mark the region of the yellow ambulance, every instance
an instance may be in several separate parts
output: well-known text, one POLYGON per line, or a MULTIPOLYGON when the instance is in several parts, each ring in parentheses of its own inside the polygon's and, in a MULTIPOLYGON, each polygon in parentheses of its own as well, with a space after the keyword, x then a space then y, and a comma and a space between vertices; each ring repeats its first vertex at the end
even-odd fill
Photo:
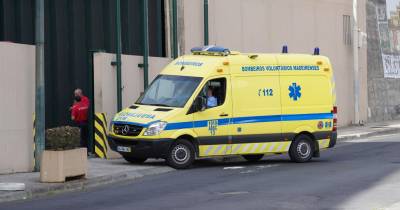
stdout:
POLYGON ((108 141, 112 150, 119 152, 126 160, 132 163, 144 162, 148 158, 163 158, 172 167, 180 169, 189 167, 196 158, 242 155, 247 161, 257 161, 267 154, 278 154, 287 153, 294 162, 307 162, 313 157, 318 157, 321 150, 333 147, 336 142, 336 115, 337 111, 333 70, 328 57, 320 56, 318 47, 313 54, 288 54, 286 47, 281 54, 240 53, 216 46, 192 48, 192 55, 181 56, 166 66, 137 101, 131 106, 116 114, 111 123, 108 141))

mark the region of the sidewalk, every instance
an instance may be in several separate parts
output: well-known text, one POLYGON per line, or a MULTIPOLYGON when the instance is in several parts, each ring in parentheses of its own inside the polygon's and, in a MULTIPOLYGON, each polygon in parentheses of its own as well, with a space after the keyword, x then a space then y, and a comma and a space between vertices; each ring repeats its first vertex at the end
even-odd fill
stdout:
POLYGON ((26 199, 36 198, 64 192, 79 191, 86 190, 98 186, 130 181, 148 175, 152 175, 164 173, 175 170, 165 165, 164 161, 158 160, 148 161, 141 165, 132 165, 122 159, 109 160, 93 158, 88 160, 88 176, 84 179, 74 180, 63 183, 40 183, 39 178, 40 174, 36 172, 30 173, 21 173, 5 175, 0 175, 0 183, 25 183, 25 191, 0 191, 0 203, 2 202, 26 199))
MULTIPOLYGON (((125 160, 121 159, 112 160, 96 159, 89 159, 88 163, 89 165, 88 176, 84 179, 69 181, 65 183, 60 183, 52 184, 39 182, 39 173, 21 173, 6 175, 0 175, 0 183, 14 182, 25 183, 26 187, 25 191, 16 191, 14 192, 0 191, 0 203, 2 202, 42 197, 47 195, 51 195, 64 192, 79 191, 86 190, 98 186, 130 181, 147 175, 151 175, 169 172, 175 170, 165 165, 163 160, 156 160, 148 161, 141 165, 135 165, 127 163, 125 160)), ((400 133, 400 121, 389 121, 391 122, 373 123, 363 126, 353 126, 338 129, 338 141, 349 140, 387 134, 400 133)))
POLYGON ((360 138, 365 138, 373 136, 388 134, 400 133, 400 120, 396 120, 398 121, 390 121, 375 123, 370 123, 363 126, 352 126, 341 128, 338 129, 338 141, 349 140, 360 138))

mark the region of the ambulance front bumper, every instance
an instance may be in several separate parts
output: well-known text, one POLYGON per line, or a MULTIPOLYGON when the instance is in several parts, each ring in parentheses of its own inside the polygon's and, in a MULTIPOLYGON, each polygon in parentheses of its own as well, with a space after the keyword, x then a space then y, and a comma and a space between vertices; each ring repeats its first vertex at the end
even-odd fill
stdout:
POLYGON ((112 150, 117 152, 124 156, 134 157, 141 158, 165 158, 170 147, 174 139, 157 139, 153 140, 145 139, 125 139, 109 136, 108 139, 109 144, 112 150))

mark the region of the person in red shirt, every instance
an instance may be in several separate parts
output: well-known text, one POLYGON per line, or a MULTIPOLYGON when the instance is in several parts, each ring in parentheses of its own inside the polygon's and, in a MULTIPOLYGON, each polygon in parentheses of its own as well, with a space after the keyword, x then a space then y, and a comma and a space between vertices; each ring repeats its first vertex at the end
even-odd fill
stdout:
POLYGON ((81 147, 86 147, 87 149, 88 135, 88 108, 87 103, 84 102, 80 96, 75 96, 74 103, 72 107, 71 108, 71 118, 74 122, 80 129, 80 141, 81 147))
POLYGON ((75 123, 79 125, 82 124, 87 124, 88 120, 88 106, 83 102, 81 97, 77 96, 76 96, 74 101, 74 105, 72 106, 71 113, 71 118, 75 123))

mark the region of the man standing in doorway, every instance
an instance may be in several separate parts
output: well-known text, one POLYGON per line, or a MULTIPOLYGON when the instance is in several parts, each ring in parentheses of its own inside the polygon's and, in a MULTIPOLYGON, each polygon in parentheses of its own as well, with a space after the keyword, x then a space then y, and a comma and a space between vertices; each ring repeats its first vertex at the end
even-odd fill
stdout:
POLYGON ((75 97, 74 98, 74 104, 71 108, 71 118, 74 122, 80 129, 81 134, 80 137, 80 141, 81 147, 86 147, 89 152, 88 143, 88 115, 90 103, 89 99, 85 96, 83 94, 82 90, 78 88, 74 92, 75 97))

